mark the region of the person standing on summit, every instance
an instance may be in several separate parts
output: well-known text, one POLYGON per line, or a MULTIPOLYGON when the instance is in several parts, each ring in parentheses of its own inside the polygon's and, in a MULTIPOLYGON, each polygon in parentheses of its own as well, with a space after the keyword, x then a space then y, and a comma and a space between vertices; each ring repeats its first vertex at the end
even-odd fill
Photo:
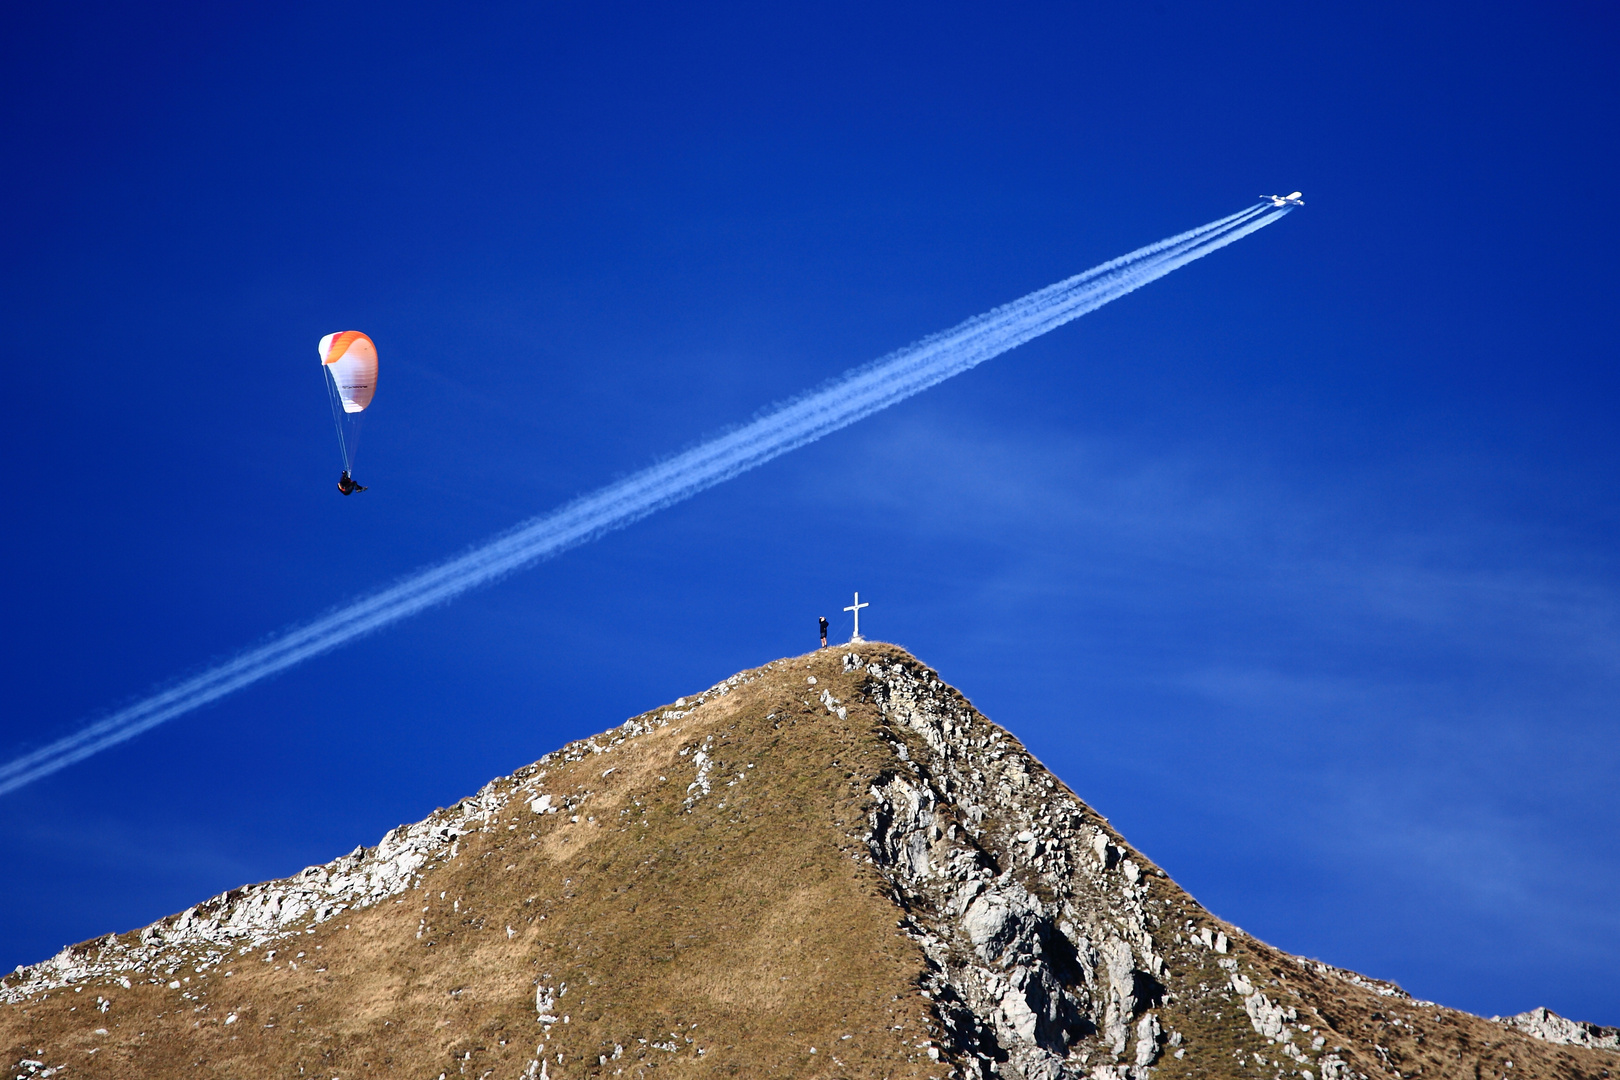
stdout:
POLYGON ((827 635, 829 624, 827 619, 823 616, 819 617, 820 641, 820 647, 825 648, 827 645, 827 635))

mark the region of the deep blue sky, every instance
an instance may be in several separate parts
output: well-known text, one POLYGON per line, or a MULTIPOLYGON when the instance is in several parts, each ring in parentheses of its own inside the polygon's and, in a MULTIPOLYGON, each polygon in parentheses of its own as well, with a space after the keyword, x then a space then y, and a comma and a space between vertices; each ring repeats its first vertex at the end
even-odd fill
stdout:
POLYGON ((1030 747, 1210 908, 1281 947, 1398 981, 1417 995, 1490 1015, 1545 1005, 1581 1019, 1620 1024, 1620 587, 1615 346, 1616 19, 1607 5, 766 5, 89 5, 9 5, 0 24, 1 195, 5 637, 0 759, 41 744, 178 675, 566 500, 897 346, 1124 251, 1241 208, 1259 192, 1305 190, 1306 210, 1095 315, 842 433, 600 542, 319 660, 0 800, 0 969, 350 850, 563 743, 734 672, 814 645, 814 620, 863 593, 868 633, 909 646, 1030 747), (372 491, 344 500, 314 342, 348 327, 373 335, 384 366, 356 472, 372 491))

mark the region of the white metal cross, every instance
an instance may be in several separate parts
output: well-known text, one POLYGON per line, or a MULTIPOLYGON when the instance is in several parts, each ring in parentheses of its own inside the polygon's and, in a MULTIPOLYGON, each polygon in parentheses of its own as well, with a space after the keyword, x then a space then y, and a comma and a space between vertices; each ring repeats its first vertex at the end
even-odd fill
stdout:
POLYGON ((851 641, 856 642, 863 641, 859 629, 859 610, 870 605, 859 601, 859 594, 858 591, 854 593, 854 603, 850 606, 845 606, 842 610, 854 612, 854 631, 851 641))

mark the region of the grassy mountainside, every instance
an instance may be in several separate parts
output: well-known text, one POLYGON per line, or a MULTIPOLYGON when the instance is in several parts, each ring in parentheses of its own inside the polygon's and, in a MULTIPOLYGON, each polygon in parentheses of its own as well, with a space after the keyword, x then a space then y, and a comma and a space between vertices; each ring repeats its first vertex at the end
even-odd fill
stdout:
POLYGON ((1610 1077, 1620 1052, 1551 1043, 1512 1027, 1412 1000, 1391 986, 1282 954, 1210 915, 998 728, 900 648, 866 643, 775 662, 555 752, 379 843, 286 880, 231 891, 150 927, 85 943, 0 982, 0 1044, 10 1076, 386 1077, 777 1076, 806 1077, 1276 1077, 1431 1076, 1610 1077))

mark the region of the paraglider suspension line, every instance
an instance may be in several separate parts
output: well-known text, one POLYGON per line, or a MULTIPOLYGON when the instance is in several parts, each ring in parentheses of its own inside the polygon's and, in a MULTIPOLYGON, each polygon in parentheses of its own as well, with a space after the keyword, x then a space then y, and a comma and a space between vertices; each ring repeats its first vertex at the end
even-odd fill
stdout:
POLYGON ((345 418, 349 415, 343 410, 341 400, 335 382, 335 377, 330 368, 323 365, 323 377, 326 384, 342 461, 344 473, 352 473, 355 453, 358 447, 358 421, 354 424, 352 432, 346 430, 345 418))

